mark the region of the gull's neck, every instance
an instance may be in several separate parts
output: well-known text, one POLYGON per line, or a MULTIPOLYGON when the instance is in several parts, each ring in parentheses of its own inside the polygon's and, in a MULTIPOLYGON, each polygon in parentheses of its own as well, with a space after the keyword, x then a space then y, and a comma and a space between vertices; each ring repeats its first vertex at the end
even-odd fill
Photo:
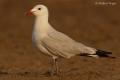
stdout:
POLYGON ((48 22, 48 15, 44 15, 40 16, 36 16, 36 24, 47 24, 48 22))
POLYGON ((35 25, 34 29, 35 31, 40 33, 40 34, 44 33, 43 34, 47 33, 47 29, 48 30, 50 26, 49 25, 48 19, 48 15, 44 15, 40 16, 36 16, 35 25))

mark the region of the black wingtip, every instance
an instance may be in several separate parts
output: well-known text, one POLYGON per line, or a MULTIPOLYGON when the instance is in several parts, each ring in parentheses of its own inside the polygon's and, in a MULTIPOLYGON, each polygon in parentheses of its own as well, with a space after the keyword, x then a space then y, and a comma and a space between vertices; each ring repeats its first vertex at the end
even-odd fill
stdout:
POLYGON ((109 55, 112 54, 112 52, 110 52, 102 50, 97 50, 96 52, 96 56, 97 55, 100 57, 105 57, 114 58, 116 58, 109 55))

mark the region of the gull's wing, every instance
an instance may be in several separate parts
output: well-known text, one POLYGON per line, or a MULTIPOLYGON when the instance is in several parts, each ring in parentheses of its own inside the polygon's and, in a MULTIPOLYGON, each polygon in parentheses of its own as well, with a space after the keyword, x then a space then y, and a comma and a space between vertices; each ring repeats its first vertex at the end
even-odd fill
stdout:
POLYGON ((84 51, 85 46, 84 45, 77 42, 71 39, 71 38, 64 34, 55 30, 51 31, 50 31, 46 37, 42 40, 42 44, 47 50, 53 54, 59 56, 57 55, 67 58, 71 58, 69 57, 73 56, 77 54, 80 54, 82 52, 83 49, 84 51), (81 48, 81 52, 80 51, 80 46, 81 48))

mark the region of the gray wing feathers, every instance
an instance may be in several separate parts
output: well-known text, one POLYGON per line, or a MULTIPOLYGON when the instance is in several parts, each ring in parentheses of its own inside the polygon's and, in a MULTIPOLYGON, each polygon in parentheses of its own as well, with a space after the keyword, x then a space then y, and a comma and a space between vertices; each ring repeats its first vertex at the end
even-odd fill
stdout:
POLYGON ((70 57, 75 55, 78 54, 79 54, 84 51, 85 45, 79 43, 73 40, 66 35, 60 32, 54 31, 50 31, 52 32, 49 32, 47 36, 42 40, 42 45, 44 45, 44 46, 47 50, 53 54, 58 56, 58 55, 63 57, 70 58, 70 57))

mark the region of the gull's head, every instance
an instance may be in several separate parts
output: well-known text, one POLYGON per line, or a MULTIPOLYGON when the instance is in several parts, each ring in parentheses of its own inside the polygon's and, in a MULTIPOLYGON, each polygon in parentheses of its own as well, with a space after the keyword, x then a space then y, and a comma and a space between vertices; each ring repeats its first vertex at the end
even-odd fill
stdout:
POLYGON ((46 6, 44 5, 40 5, 42 4, 38 5, 37 5, 30 10, 32 11, 30 11, 33 15, 38 16, 48 15, 48 10, 46 6))

